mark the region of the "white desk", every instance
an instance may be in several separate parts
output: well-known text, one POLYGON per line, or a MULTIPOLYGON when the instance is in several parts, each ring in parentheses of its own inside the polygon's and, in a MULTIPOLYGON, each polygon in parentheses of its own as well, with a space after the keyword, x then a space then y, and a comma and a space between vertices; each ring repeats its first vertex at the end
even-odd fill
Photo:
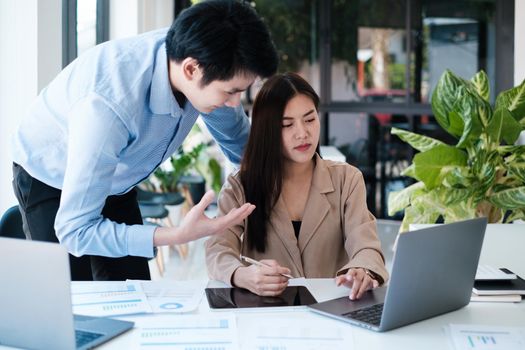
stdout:
MULTIPOLYGON (((376 333, 318 315, 314 316, 323 322, 332 322, 334 327, 339 327, 352 334, 353 344, 348 344, 347 349, 417 349, 434 350, 450 349, 449 338, 444 332, 444 327, 451 323, 462 324, 474 324, 498 326, 516 326, 525 327, 525 300, 520 303, 471 303, 462 309, 384 333, 376 333)), ((486 234, 481 257, 481 263, 490 264, 502 267, 507 267, 520 275, 525 277, 525 260, 523 253, 525 245, 525 225, 490 225, 486 234)), ((318 301, 323 301, 343 295, 345 291, 335 287, 330 280, 307 280, 308 286, 318 301)), ((135 329, 130 332, 113 340, 102 347, 104 349, 111 349, 136 348, 136 337, 139 330, 135 329)), ((248 332, 243 326, 243 319, 247 315, 241 311, 236 313, 238 333, 241 339, 248 332)), ((204 296, 198 313, 216 313, 219 311, 210 311, 204 296)), ((126 317, 122 319, 143 322, 144 318, 154 318, 159 316, 152 315, 148 316, 126 317)), ((245 339, 242 349, 249 349, 249 339, 245 339)), ((265 313, 259 313, 261 320, 265 317, 265 313)), ((282 313, 279 317, 287 317, 287 313, 282 313)), ((209 282, 215 286, 218 282, 209 282)), ((292 321, 289 326, 294 327, 292 321)), ((176 318, 177 314, 170 316, 176 318)))
MULTIPOLYGON (((450 313, 380 334, 311 313, 323 323, 328 322, 350 333, 354 344, 348 344, 347 349, 413 349, 438 350, 449 349, 449 338, 444 332, 444 327, 451 323, 462 324, 477 324, 497 326, 518 326, 525 327, 525 301, 518 304, 510 303, 471 303, 466 307, 450 313)), ((317 299, 321 301, 340 296, 342 292, 330 287, 326 280, 309 280, 309 288, 317 299)), ((127 349, 136 348, 139 332, 138 328, 133 330, 103 345, 101 349, 127 349)), ((247 316, 245 311, 236 312, 238 333, 241 341, 242 349, 251 349, 249 345, 250 340, 242 336, 249 332, 242 320, 247 316)), ((121 317, 123 319, 138 322, 143 322, 145 318, 153 319, 157 317, 167 318, 167 316, 148 315, 150 316, 121 317)), ((217 313, 220 311, 210 311, 204 297, 198 313, 217 313)), ((258 312, 258 317, 262 320, 269 316, 274 317, 269 310, 267 315, 263 312, 258 312)), ((279 314, 280 320, 287 317, 294 317, 294 312, 279 314)), ((168 316, 177 319, 177 315, 168 316)), ((290 322, 290 327, 293 327, 293 322, 290 322)))
MULTIPOLYGON (((493 326, 514 326, 525 327, 525 300, 520 303, 471 303, 462 309, 384 333, 378 333, 370 331, 306 311, 301 311, 324 325, 329 324, 349 334, 352 341, 344 349, 395 349, 415 349, 436 350, 451 349, 448 336, 444 331, 444 327, 452 323, 459 324, 475 324, 493 326)), ((487 230, 481 256, 481 263, 494 265, 500 267, 507 267, 521 276, 525 276, 525 258, 523 252, 525 245, 525 225, 490 225, 487 230)), ((334 287, 332 280, 323 279, 319 280, 306 280, 307 286, 319 302, 341 296, 346 293, 345 289, 334 287)), ((102 345, 100 349, 138 349, 140 329, 134 329, 102 345)), ((255 348, 249 342, 254 340, 247 337, 249 326, 245 323, 247 316, 245 311, 235 312, 237 320, 237 328, 242 350, 255 348)), ((120 317, 126 320, 134 321, 138 324, 157 319, 176 319, 181 316, 175 314, 165 315, 152 314, 138 316, 120 317)), ((218 311, 210 311, 204 296, 198 311, 199 314, 218 313, 218 311)), ((258 317, 262 320, 275 320, 276 315, 269 312, 258 312, 258 317)), ((297 317, 297 312, 289 311, 279 313, 279 320, 297 317)), ((289 326, 294 328, 294 323, 290 320, 289 326)), ((210 282, 212 286, 217 286, 217 282, 210 282)))

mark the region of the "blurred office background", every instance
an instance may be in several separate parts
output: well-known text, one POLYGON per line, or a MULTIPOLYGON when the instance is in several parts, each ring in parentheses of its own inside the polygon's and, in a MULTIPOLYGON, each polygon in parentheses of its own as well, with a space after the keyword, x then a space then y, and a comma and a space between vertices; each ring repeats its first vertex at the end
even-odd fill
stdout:
MULTIPOLYGON (((367 185, 369 209, 379 218, 389 219, 386 206, 388 193, 410 184, 399 174, 413 157, 413 150, 389 134, 392 126, 417 131, 446 141, 447 137, 436 124, 429 103, 432 89, 446 67, 468 79, 481 68, 487 72, 493 93, 512 87, 525 78, 525 24, 525 1, 515 0, 257 0, 249 2, 266 20, 279 50, 282 71, 297 71, 310 81, 321 97, 322 145, 336 146, 348 161, 362 170, 367 185)), ((0 214, 16 203, 11 187, 10 136, 32 100, 60 70, 81 53, 99 43, 169 26, 177 14, 194 2, 187 0, 0 0, 0 214)), ((248 111, 260 85, 255 84, 244 97, 244 106, 248 111)))

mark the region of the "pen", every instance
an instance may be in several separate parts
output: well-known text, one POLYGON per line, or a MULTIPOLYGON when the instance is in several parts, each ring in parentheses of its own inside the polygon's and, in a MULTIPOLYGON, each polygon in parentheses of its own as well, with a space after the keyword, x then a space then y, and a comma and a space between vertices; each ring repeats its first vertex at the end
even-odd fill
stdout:
MULTIPOLYGON (((251 258, 241 255, 240 254, 240 259, 243 261, 247 262, 247 263, 262 267, 265 266, 265 267, 269 267, 269 266, 265 264, 251 258)), ((288 274, 284 274, 282 273, 279 275, 281 275, 290 279, 294 278, 294 277, 288 274)))

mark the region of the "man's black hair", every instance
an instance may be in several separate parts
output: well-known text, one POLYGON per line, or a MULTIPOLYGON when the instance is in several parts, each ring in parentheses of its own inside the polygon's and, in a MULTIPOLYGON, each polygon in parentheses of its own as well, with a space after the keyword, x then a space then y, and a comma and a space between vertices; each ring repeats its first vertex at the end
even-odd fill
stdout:
POLYGON ((248 73, 267 78, 276 72, 278 63, 278 56, 267 27, 251 6, 232 0, 210 0, 198 3, 181 12, 169 30, 166 39, 166 46, 168 58, 178 63, 188 57, 196 59, 203 70, 203 78, 202 82, 204 86, 215 80, 229 80, 239 73, 248 73))

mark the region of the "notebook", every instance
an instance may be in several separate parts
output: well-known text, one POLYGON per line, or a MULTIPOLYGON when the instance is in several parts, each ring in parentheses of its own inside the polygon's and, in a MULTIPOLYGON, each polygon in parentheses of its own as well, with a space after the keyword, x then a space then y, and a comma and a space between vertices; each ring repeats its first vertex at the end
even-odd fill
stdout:
POLYGON ((104 342, 132 328, 132 322, 103 318, 73 315, 71 301, 69 259, 66 250, 58 244, 0 237, 0 279, 2 283, 0 290, 0 344, 31 349, 88 349, 104 342))
POLYGON ((389 287, 381 287, 367 292, 360 300, 352 301, 346 296, 308 306, 312 311, 376 331, 386 331, 452 311, 463 307, 469 303, 486 227, 487 221, 485 217, 454 223, 434 226, 416 231, 400 234, 394 256, 389 287))
POLYGON ((473 287, 473 292, 478 295, 499 295, 512 294, 525 295, 525 280, 515 274, 511 271, 504 268, 499 269, 504 273, 516 277, 511 279, 505 280, 476 280, 473 287))

